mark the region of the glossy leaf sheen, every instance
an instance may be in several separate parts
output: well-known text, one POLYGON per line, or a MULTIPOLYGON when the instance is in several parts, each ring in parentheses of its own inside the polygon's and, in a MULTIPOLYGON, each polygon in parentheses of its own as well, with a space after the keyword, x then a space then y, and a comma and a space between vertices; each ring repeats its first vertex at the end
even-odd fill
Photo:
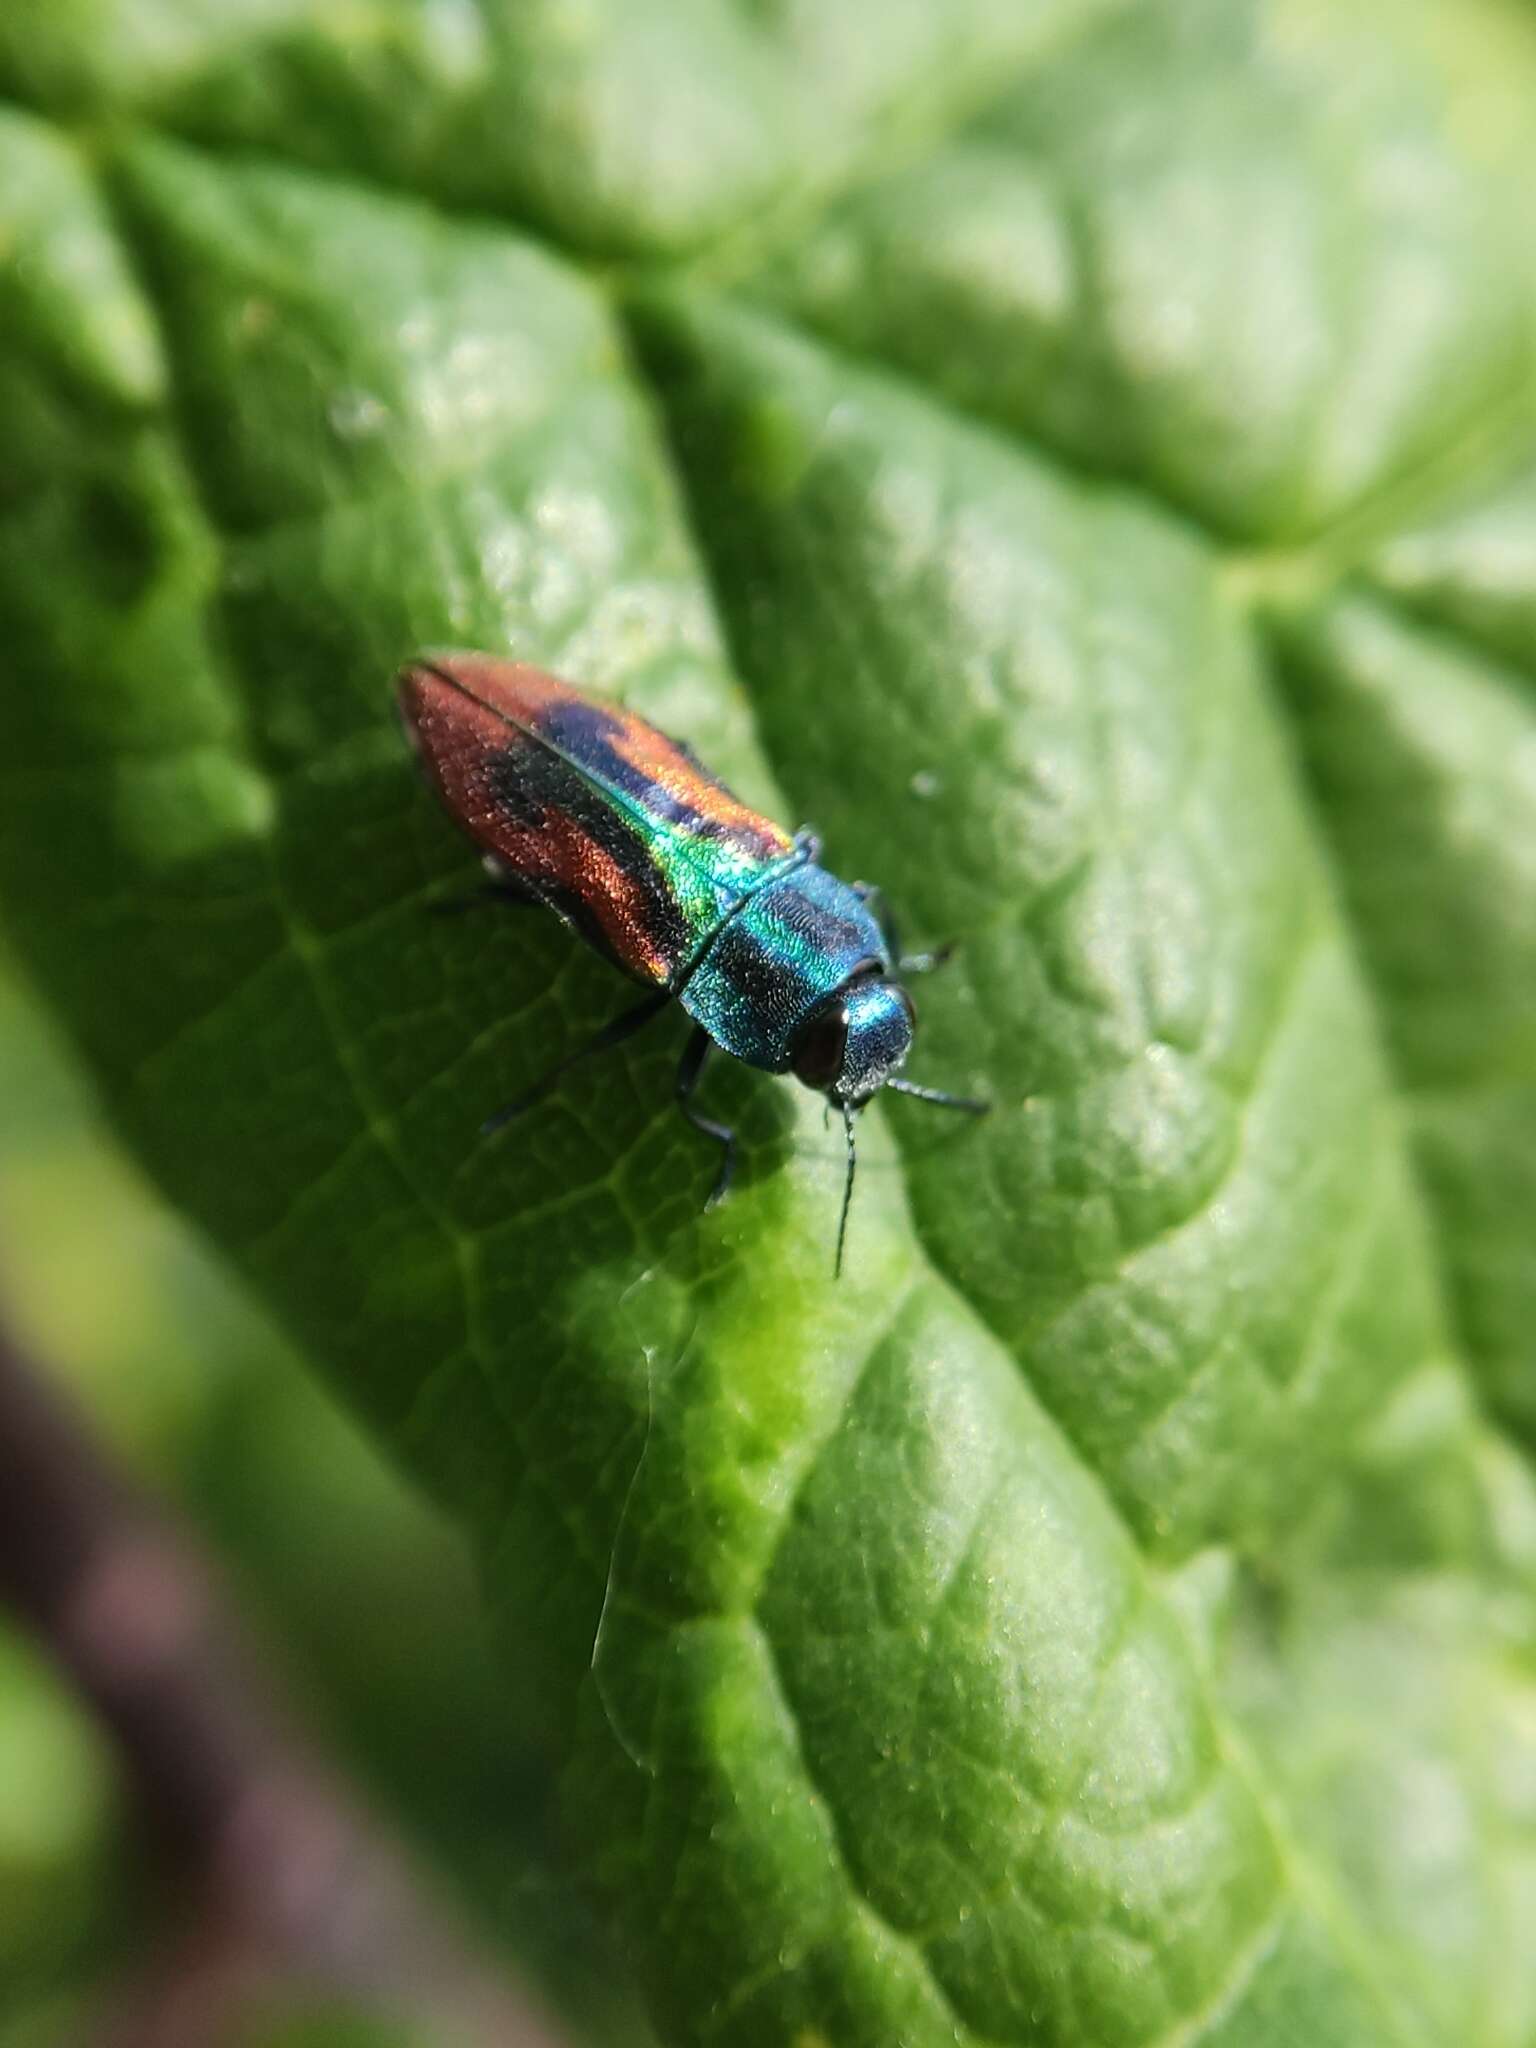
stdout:
POLYGON ((1536 2025, 1533 1418, 1536 988, 1536 280, 1520 207, 1536 36, 1514 7, 1267 0, 885 7, 661 5, 328 8, 71 0, 0 24, 0 395, 14 438, 0 482, 3 912, 134 1148, 474 1538, 509 1651, 509 1708, 545 1726, 583 1864, 627 1931, 665 2038, 676 2042, 1527 2048, 1536 2025), (914 1076, 991 1096, 995 1115, 962 1128, 900 1101, 867 1116, 847 1278, 830 1283, 840 1144, 805 1090, 721 1067, 705 1097, 746 1139, 738 1194, 701 1219, 712 1160, 671 1111, 672 1019, 486 1145, 478 1122, 626 1000, 624 985, 546 918, 427 916, 471 860, 408 768, 385 688, 402 656, 424 644, 504 648, 633 704, 788 826, 814 821, 837 871, 879 880, 915 938, 959 940, 955 964, 923 989, 914 1076))

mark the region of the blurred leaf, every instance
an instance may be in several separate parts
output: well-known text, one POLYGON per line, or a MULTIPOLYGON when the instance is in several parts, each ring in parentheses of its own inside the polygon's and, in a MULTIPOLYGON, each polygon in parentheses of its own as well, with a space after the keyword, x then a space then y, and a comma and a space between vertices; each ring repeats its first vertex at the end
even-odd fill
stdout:
MULTIPOLYGON (((282 1645, 284 1679, 328 1740, 456 1881, 483 1927, 497 1932, 594 2048, 648 2039, 599 1931, 563 1876, 543 1764, 499 1686, 466 1561, 445 1524, 380 1459, 90 1126, 88 1109, 41 1017, 0 970, 0 1078, 10 1141, 0 1162, 0 1244, 6 1311, 41 1359, 64 1361, 72 1393, 135 1473, 201 1521, 264 1641, 282 1645)), ((54 1992, 94 1991, 148 1941, 171 1900, 166 1873, 82 1710, 34 1652, 0 1636, 0 1880, 6 1889, 0 1957, 0 2041, 55 2043, 66 2035, 54 1992)))
POLYGON ((70 1979, 103 1933, 101 1903, 109 1874, 115 1802, 108 1764, 94 1730, 37 1654, 7 1632, 0 1636, 0 2039, 20 2013, 70 1979))
POLYGON ((1531 1418, 1536 572, 1521 484, 1536 462, 1528 187, 1536 28, 1496 0, 1152 0, 1138 8, 764 5, 127 7, 76 0, 0 29, 10 241, 0 375, 17 427, 0 497, 8 727, 0 872, 8 919, 140 1156, 477 1542, 515 1696, 557 1755, 569 1827, 676 2041, 1529 2047, 1536 1868, 1536 1512, 1518 1440, 1531 1418), (411 776, 387 709, 390 670, 421 643, 513 648, 680 731, 752 801, 822 828, 835 869, 878 877, 913 931, 962 941, 950 974, 923 990, 918 1074, 993 1097, 986 1126, 871 1112, 847 1278, 830 1283, 838 1152, 804 1093, 736 1069, 709 1086, 749 1141, 739 1194, 700 1219, 709 1164, 669 1110, 667 1024, 488 1146, 477 1123, 622 1000, 613 976, 551 924, 425 916, 470 857, 411 776))

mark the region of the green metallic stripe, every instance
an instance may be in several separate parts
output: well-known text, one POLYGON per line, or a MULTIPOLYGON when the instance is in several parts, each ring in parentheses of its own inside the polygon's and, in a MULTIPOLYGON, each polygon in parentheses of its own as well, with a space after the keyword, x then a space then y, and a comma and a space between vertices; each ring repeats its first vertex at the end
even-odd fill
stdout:
POLYGON ((680 995, 699 968, 722 933, 748 906, 761 890, 816 859, 816 844, 811 834, 797 834, 789 853, 776 863, 719 918, 684 964, 678 976, 666 984, 674 995, 680 995))

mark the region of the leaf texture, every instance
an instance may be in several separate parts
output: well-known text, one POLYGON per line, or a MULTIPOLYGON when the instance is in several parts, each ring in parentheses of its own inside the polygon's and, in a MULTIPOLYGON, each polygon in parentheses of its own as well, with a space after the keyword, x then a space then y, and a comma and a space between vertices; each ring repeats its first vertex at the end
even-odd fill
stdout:
POLYGON ((12 443, 0 480, 3 915, 135 1150, 476 1543, 516 1693, 545 1727, 574 1843, 620 1923, 669 2041, 1100 2048, 1527 2048, 1536 2034, 1532 1213, 1536 1213, 1536 401, 1526 209, 1536 26, 1493 1, 896 7, 637 5, 66 3, 0 25, 0 392, 12 443), (469 858, 410 772, 386 695, 399 659, 431 643, 506 648, 634 705, 788 825, 814 821, 837 871, 878 880, 914 936, 960 942, 948 974, 922 986, 915 1075, 993 1099, 987 1123, 958 1130, 901 1101, 867 1117, 848 1275, 831 1284, 840 1149, 805 1093, 739 1069, 710 1075, 709 1102, 747 1141, 738 1194, 701 1218, 711 1164, 671 1111, 668 1021, 486 1145, 478 1123, 625 1000, 620 983, 549 920, 428 916, 469 858))

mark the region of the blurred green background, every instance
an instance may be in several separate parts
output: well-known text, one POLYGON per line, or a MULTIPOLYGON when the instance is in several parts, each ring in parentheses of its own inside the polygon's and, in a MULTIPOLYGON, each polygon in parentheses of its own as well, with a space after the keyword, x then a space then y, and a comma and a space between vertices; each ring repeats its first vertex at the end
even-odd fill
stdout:
MULTIPOLYGON (((129 1471, 191 1522, 225 1569, 233 1596, 312 1729, 463 1907, 469 1926, 508 1950, 581 2040, 600 2048, 637 2048, 651 2039, 614 1958, 555 1859, 545 1773, 497 1695, 485 1622, 461 1545, 299 1368, 281 1340, 105 1138, 87 1094, 0 943, 0 1286, 16 1331, 35 1359, 57 1375, 129 1471), (521 1861, 508 1873, 507 1825, 522 1817, 521 1861)), ((0 2048, 68 2040, 175 1923, 182 1902, 123 1792, 112 1752, 89 1717, 23 1633, 0 1618, 0 2048)), ((320 2021, 321 2038, 336 2043, 340 2022, 320 2021)))

